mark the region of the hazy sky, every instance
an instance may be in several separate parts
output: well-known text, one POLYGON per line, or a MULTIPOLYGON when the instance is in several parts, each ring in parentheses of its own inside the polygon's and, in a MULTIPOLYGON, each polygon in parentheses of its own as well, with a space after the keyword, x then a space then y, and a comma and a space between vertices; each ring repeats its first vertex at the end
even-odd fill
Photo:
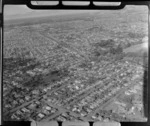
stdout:
POLYGON ((26 6, 24 5, 17 5, 19 6, 15 5, 7 5, 5 6, 4 7, 4 12, 5 16, 9 16, 18 14, 22 14, 33 11, 31 10, 26 6))
POLYGON ((19 18, 34 17, 43 16, 58 15, 68 14, 75 13, 80 13, 87 12, 91 12, 91 13, 96 11, 98 10, 68 10, 70 11, 66 10, 33 10, 29 8, 25 5, 6 5, 4 8, 4 19, 14 19, 19 18))
MULTIPOLYGON (((61 15, 68 14, 77 13, 90 12, 92 15, 94 11, 95 12, 99 11, 101 10, 33 10, 29 8, 25 5, 5 5, 4 8, 4 18, 5 20, 10 19, 24 18, 37 17, 46 16, 57 15, 61 15)), ((136 8, 143 10, 143 7, 137 6, 139 7, 135 6, 137 7, 131 6, 130 8, 129 6, 126 8, 131 9, 138 9, 136 8)), ((79 4, 79 2, 75 2, 74 4, 79 4)), ((83 2, 81 3, 80 1, 80 4, 83 4, 83 2)), ((68 1, 67 3, 69 3, 68 1)))

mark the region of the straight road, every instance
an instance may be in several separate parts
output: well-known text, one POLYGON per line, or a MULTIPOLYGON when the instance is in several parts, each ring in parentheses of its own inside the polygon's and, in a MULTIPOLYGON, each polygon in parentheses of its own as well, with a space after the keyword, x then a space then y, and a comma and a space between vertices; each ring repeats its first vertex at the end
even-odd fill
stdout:
POLYGON ((131 83, 130 81, 131 85, 127 85, 129 86, 123 88, 119 91, 117 92, 115 96, 111 98, 105 103, 100 106, 96 109, 90 113, 88 114, 87 118, 89 118, 93 115, 95 114, 100 110, 104 110, 106 106, 113 102, 114 100, 127 90, 127 89, 132 87, 138 83, 139 82, 135 80, 137 79, 133 80, 131 83))

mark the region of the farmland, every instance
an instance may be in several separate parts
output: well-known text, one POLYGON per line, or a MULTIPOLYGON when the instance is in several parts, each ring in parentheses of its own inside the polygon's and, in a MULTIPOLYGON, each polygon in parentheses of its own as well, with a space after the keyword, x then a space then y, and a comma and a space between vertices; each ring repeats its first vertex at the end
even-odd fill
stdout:
POLYGON ((147 57, 148 50, 142 47, 143 41, 148 35, 147 8, 143 7, 136 7, 132 6, 119 11, 98 11, 91 13, 87 12, 79 14, 75 14, 62 16, 42 17, 32 19, 22 19, 5 23, 4 35, 3 78, 3 106, 4 120, 11 120, 16 121, 25 120, 48 121, 56 120, 59 121, 73 120, 90 121, 145 121, 144 105, 145 99, 143 95, 144 89, 144 85, 146 85, 147 57), (139 50, 142 50, 139 56, 139 50), (132 51, 135 46, 136 50, 132 51))

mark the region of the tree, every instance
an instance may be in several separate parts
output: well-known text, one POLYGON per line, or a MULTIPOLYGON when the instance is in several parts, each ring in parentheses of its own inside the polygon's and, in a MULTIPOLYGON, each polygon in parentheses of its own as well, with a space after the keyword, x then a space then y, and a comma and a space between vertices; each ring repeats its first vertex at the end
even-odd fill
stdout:
POLYGON ((114 42, 115 43, 113 39, 110 39, 106 40, 101 40, 101 41, 99 45, 99 46, 103 47, 107 47, 105 48, 110 47, 114 46, 114 42))
POLYGON ((131 45, 131 43, 129 41, 126 45, 126 47, 130 47, 131 45))
POLYGON ((121 54, 123 51, 123 47, 122 49, 121 45, 116 46, 118 47, 114 47, 110 48, 110 53, 115 54, 121 54))

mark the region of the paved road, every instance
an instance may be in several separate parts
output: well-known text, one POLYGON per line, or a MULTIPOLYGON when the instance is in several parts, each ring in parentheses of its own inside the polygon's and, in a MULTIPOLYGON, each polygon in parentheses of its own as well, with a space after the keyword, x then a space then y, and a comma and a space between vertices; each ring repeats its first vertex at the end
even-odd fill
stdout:
MULTIPOLYGON (((69 104, 67 104, 63 107, 66 108, 68 106, 69 106, 77 102, 82 99, 89 94, 93 92, 99 88, 102 88, 100 87, 104 85, 100 84, 101 82, 102 81, 98 81, 94 84, 93 85, 90 89, 87 90, 89 91, 86 91, 82 92, 86 94, 83 95, 79 97, 81 98, 75 99, 69 104), (97 85, 99 85, 98 87, 97 89, 97 85)), ((25 103, 18 107, 13 109, 10 111, 4 114, 6 115, 11 112, 11 113, 21 108, 26 106, 34 101, 38 100, 43 97, 44 94, 47 95, 45 94, 50 94, 57 91, 58 90, 66 86, 65 84, 61 86, 60 87, 55 89, 51 91, 51 90, 46 93, 43 93, 42 92, 41 96, 34 99, 30 101, 25 103)), ((106 104, 110 104, 108 103, 112 102, 113 98, 112 100, 110 100, 105 104, 102 106, 106 106, 106 104)), ((55 117, 57 114, 59 115, 61 113, 56 113, 55 117)), ((49 117, 52 118, 53 118, 53 116, 49 117)), ((116 97, 119 95, 114 96, 116 97)), ((104 66, 107 67, 107 65, 104 66)), ((112 79, 111 77, 110 80, 112 79)), ((109 62, 108 64, 110 64, 109 62)), ((121 90, 120 92, 122 92, 121 90)))
MULTIPOLYGON (((105 86, 102 81, 103 78, 107 77, 108 76, 105 75, 101 76, 102 79, 98 79, 101 81, 97 81, 94 85, 93 83, 92 86, 83 92, 79 94, 76 96, 78 99, 73 98, 75 97, 71 98, 70 97, 70 101, 72 99, 75 99, 69 104, 67 104, 63 107, 66 107, 75 103, 84 98, 88 95, 97 90, 100 88, 103 88, 101 87, 105 86), (82 94, 84 95, 81 95, 82 94)), ((113 72, 111 77, 108 77, 111 79, 107 80, 107 83, 106 84, 111 82, 112 79, 115 79, 116 75, 115 73, 116 73, 115 71, 113 75, 113 72)), ((117 74, 118 75, 123 72, 124 72, 124 70, 120 70, 117 74)))
POLYGON ((47 102, 43 100, 43 102, 45 102, 50 106, 55 108, 59 110, 59 112, 57 112, 53 115, 45 118, 46 119, 40 120, 43 121, 49 121, 49 120, 54 118, 61 114, 62 113, 69 112, 70 114, 71 115, 77 118, 78 117, 80 117, 83 121, 87 120, 85 118, 69 110, 65 109, 62 107, 55 105, 54 105, 49 102, 47 102))
MULTIPOLYGON (((90 120, 90 117, 95 114, 95 113, 101 109, 103 110, 106 106, 112 102, 113 102, 113 100, 119 96, 121 95, 119 94, 121 94, 128 88, 136 84, 136 82, 133 83, 135 84, 129 85, 129 86, 124 88, 117 92, 115 96, 109 100, 104 104, 100 106, 100 107, 93 111, 89 114, 88 115, 87 117, 82 117, 82 116, 75 113, 70 110, 64 109, 65 108, 68 106, 69 106, 84 98, 86 96, 95 90, 99 89, 98 88, 95 89, 95 88, 92 89, 87 93, 83 95, 79 98, 74 100, 74 101, 69 104, 65 105, 67 106, 61 107, 56 105, 50 104, 52 103, 46 102, 46 103, 55 108, 59 109, 59 112, 57 112, 53 115, 49 117, 48 117, 45 119, 41 121, 49 121, 49 120, 54 118, 61 114, 63 112, 68 112, 75 117, 79 117, 84 121, 90 120)), ((98 82, 95 84, 99 84, 98 82)), ((98 87, 100 88, 102 86, 98 87)))
POLYGON ((132 81, 130 86, 129 84, 128 86, 123 88, 116 93, 116 95, 109 100, 104 104, 103 104, 96 109, 90 113, 88 114, 87 118, 89 118, 93 115, 97 113, 95 112, 98 112, 100 110, 104 110, 104 108, 112 102, 115 100, 113 99, 115 99, 119 96, 129 88, 137 84, 138 80, 137 82, 136 79, 132 81))
POLYGON ((58 90, 66 86, 64 83, 63 85, 58 88, 57 88, 53 90, 51 90, 45 93, 40 94, 41 96, 34 99, 28 102, 26 102, 20 106, 16 107, 13 109, 4 114, 4 115, 8 115, 6 114, 11 113, 26 106, 34 102, 35 101, 36 101, 42 98, 44 96, 42 95, 49 94, 50 94, 57 91, 58 90))
POLYGON ((49 40, 53 40, 56 44, 61 45, 62 48, 73 54, 74 54, 79 57, 83 58, 87 60, 89 60, 89 58, 78 50, 77 50, 74 48, 70 46, 66 43, 62 41, 61 42, 57 40, 51 36, 50 35, 48 36, 40 32, 38 34, 44 37, 45 38, 47 38, 49 40))
MULTIPOLYGON (((55 108, 62 109, 64 111, 68 111, 73 114, 72 115, 76 116, 75 117, 77 116, 84 120, 85 122, 86 119, 81 116, 76 114, 73 112, 72 112, 69 110, 63 109, 66 108, 68 106, 69 106, 75 103, 84 98, 88 95, 95 91, 96 90, 97 90, 103 86, 105 85, 100 84, 103 82, 100 81, 98 81, 94 84, 93 85, 90 89, 87 90, 89 91, 84 91, 83 93, 85 93, 84 95, 81 95, 82 94, 82 93, 80 94, 81 96, 79 98, 77 95, 78 99, 74 99, 70 104, 66 104, 66 105, 62 107, 58 106, 55 105, 55 106, 50 103, 47 103, 51 106, 54 106, 55 108)), ((62 114, 57 112, 56 114, 50 117, 46 118, 46 120, 49 120, 59 115, 60 114, 62 114)), ((122 73, 122 71, 119 72, 122 73)), ((110 80, 112 79, 111 77, 110 80)))

